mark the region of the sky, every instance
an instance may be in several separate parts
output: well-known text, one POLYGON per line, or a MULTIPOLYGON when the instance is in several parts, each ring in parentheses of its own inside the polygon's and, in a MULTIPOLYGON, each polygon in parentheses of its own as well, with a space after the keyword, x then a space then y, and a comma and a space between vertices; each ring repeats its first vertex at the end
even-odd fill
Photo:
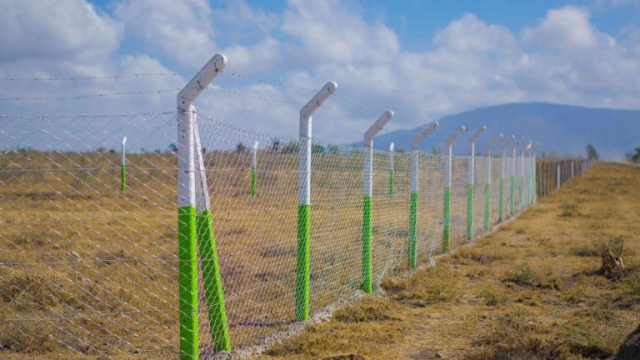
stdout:
MULTIPOLYGON (((324 142, 347 143, 357 141, 381 113, 390 108, 396 115, 388 129, 413 128, 444 116, 479 107, 517 102, 543 102, 622 109, 640 109, 640 0, 530 1, 467 0, 455 1, 328 0, 324 1, 172 0, 48 0, 28 1, 0 0, 0 114, 15 116, 82 114, 131 114, 175 111, 175 94, 216 52, 224 53, 229 60, 225 71, 196 102, 197 111, 233 125, 269 134, 298 135, 298 110, 328 81, 336 81, 340 88, 314 116, 314 137, 324 142), (121 78, 51 81, 7 80, 30 78, 110 77, 125 76, 121 78), (84 98, 77 96, 116 93, 126 94, 84 98), (31 97, 64 99, 28 100, 5 100, 31 97), (134 74, 163 74, 152 76, 127 76, 134 74)), ((452 130, 459 124, 443 124, 443 130, 452 130)))

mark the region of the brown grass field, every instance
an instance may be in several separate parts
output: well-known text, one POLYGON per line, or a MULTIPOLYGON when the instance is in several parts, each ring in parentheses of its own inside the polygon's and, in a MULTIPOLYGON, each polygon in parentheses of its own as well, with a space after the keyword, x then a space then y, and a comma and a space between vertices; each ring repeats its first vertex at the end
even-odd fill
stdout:
MULTIPOLYGON (((176 185, 175 155, 171 153, 128 154, 127 193, 119 194, 119 154, 90 152, 46 152, 24 150, 4 152, 0 158, 0 305, 0 358, 14 359, 121 358, 176 358, 179 337, 177 302, 176 185)), ((258 197, 249 196, 249 154, 221 152, 206 155, 214 225, 233 348, 260 344, 265 337, 286 330, 293 321, 294 306, 297 190, 297 156, 293 154, 260 154, 258 197)), ((311 311, 316 312, 337 301, 357 294, 360 285, 362 210, 362 155, 319 155, 314 155, 312 189, 311 311)), ((374 277, 378 286, 384 277, 406 268, 409 178, 408 154, 396 156, 396 196, 389 198, 387 155, 376 155, 374 181, 374 277)), ((423 157, 420 178, 426 188, 419 206, 419 257, 422 264, 441 251, 442 209, 442 160, 437 157, 423 157)), ((456 157, 452 215, 454 245, 463 242, 466 204, 466 159, 456 157)), ((201 297, 200 322, 200 342, 203 353, 211 347, 204 302, 201 297)), ((476 197, 476 213, 481 213, 483 197, 476 197)))
MULTIPOLYGON (((119 154, 113 153, 20 150, 4 152, 0 158, 0 283, 0 359, 92 359, 115 358, 138 359, 177 358, 179 335, 177 303, 176 184, 175 154, 169 153, 133 153, 128 156, 127 193, 119 193, 119 154)), ((213 217, 233 348, 260 344, 265 338, 287 329, 293 322, 294 307, 297 188, 297 157, 293 154, 260 154, 257 197, 249 196, 249 154, 220 152, 205 155, 213 217)), ((359 293, 361 266, 362 190, 362 154, 316 154, 313 161, 311 243, 311 312, 316 312, 337 301, 359 293)), ((383 152, 374 158, 374 274, 377 285, 393 293, 386 277, 406 269, 407 235, 409 212, 409 154, 396 155, 396 197, 388 197, 388 158, 383 152)), ((440 156, 421 157, 418 249, 420 264, 427 264, 431 256, 441 253, 443 164, 440 156)), ((466 209, 466 158, 455 158, 452 221, 454 249, 464 244, 466 209)), ((200 341, 203 354, 211 348, 204 301, 201 296, 200 341)), ((477 232, 482 232, 483 193, 478 185, 475 207, 477 232)), ((483 184, 483 165, 478 163, 476 184, 483 184)), ((494 193, 498 170, 497 158, 493 165, 494 193)), ((491 223, 497 220, 497 205, 495 200, 491 223)), ((239 141, 229 134, 227 147, 239 141)), ((246 142, 246 132, 236 136, 246 142)), ((443 288, 443 296, 454 297, 443 288)), ((258 138, 269 145, 271 139, 258 138)), ((304 358, 311 353, 295 355, 304 358)))
POLYGON ((424 268, 406 278, 388 277, 382 285, 386 295, 368 297, 335 312, 331 321, 311 325, 301 334, 267 350, 264 359, 457 359, 478 360, 501 359, 601 359, 615 352, 624 339, 640 323, 640 168, 626 165, 600 163, 583 177, 570 180, 563 188, 524 211, 520 217, 494 233, 481 238, 473 247, 457 247, 451 256, 436 257, 437 266, 424 268), (611 278, 600 275, 600 250, 603 243, 616 242, 624 239, 623 259, 627 269, 611 278))

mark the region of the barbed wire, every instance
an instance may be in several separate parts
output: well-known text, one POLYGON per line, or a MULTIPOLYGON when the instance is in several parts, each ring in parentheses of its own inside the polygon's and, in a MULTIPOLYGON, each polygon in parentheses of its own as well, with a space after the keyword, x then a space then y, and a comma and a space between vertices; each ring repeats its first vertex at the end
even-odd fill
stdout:
POLYGON ((273 81, 266 80, 249 75, 227 70, 220 71, 220 73, 229 77, 234 77, 257 82, 278 87, 300 90, 310 92, 316 92, 320 89, 313 89, 301 86, 291 84, 283 82, 273 81))
POLYGON ((283 105, 299 106, 299 104, 283 100, 267 98, 259 95, 249 94, 231 90, 221 89, 222 88, 207 87, 208 90, 214 91, 227 94, 245 98, 274 103, 277 103, 283 105))
POLYGON ((26 96, 19 96, 0 98, 0 101, 9 101, 32 100, 72 100, 79 99, 98 98, 119 96, 128 95, 151 94, 155 94, 180 91, 181 89, 177 88, 175 89, 145 90, 125 92, 104 93, 98 94, 85 94, 81 95, 59 96, 38 96, 34 97, 26 96))
POLYGON ((154 112, 142 111, 144 112, 132 113, 121 113, 117 114, 115 113, 111 114, 107 113, 103 114, 56 114, 24 115, 0 114, 0 118, 31 119, 38 119, 74 117, 131 117, 148 116, 152 116, 172 114, 177 114, 177 111, 168 111, 154 112))
POLYGON ((10 77, 0 78, 0 81, 67 81, 90 80, 100 80, 123 79, 141 77, 151 77, 156 76, 160 77, 167 76, 180 76, 180 73, 134 73, 132 74, 113 75, 95 76, 81 76, 59 77, 10 77))

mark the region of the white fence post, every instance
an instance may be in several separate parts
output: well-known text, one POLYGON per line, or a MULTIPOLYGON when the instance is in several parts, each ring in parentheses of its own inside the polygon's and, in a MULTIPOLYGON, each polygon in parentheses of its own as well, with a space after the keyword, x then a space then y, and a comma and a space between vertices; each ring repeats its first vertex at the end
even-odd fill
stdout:
POLYGON ((121 193, 125 194, 126 186, 126 144, 127 138, 128 137, 124 136, 121 143, 121 193))
POLYGON ((515 136, 511 135, 510 137, 506 138, 501 148, 501 164, 500 173, 499 196, 499 205, 498 209, 499 215, 498 221, 501 222, 504 220, 504 205, 505 201, 504 194, 504 188, 506 172, 506 151, 511 141, 515 141, 515 136))
POLYGON ((258 151, 259 143, 258 141, 255 141, 252 148, 252 155, 251 172, 250 177, 251 175, 250 186, 251 196, 255 197, 256 195, 257 197, 257 155, 258 151))
POLYGON ((516 160, 517 148, 524 139, 524 137, 522 137, 512 142, 512 164, 510 186, 510 213, 512 217, 515 213, 515 191, 516 189, 515 185, 516 175, 516 168, 517 162, 516 160))
POLYGON ((526 142, 523 141, 522 147, 520 150, 520 177, 518 185, 519 185, 519 204, 518 209, 521 211, 525 206, 525 185, 526 177, 525 173, 526 169, 525 162, 525 156, 527 151, 530 147, 532 141, 526 142))
POLYGON ((448 252, 451 244, 451 192, 452 178, 451 180, 452 172, 452 156, 453 158, 452 146, 453 142, 463 133, 469 129, 461 125, 446 142, 447 155, 447 159, 445 162, 445 179, 444 200, 443 223, 443 248, 444 252, 448 252))
POLYGON ((380 116, 376 122, 365 132, 364 137, 365 156, 364 163, 364 176, 363 183, 364 187, 363 204, 363 229, 362 242, 363 246, 362 253, 362 290, 370 295, 373 291, 373 275, 372 252, 372 206, 373 184, 373 159, 374 155, 373 144, 373 139, 392 118, 394 114, 392 111, 388 110, 380 116))
POLYGON ((471 136, 469 140, 469 149, 470 155, 468 173, 467 201, 467 239, 468 241, 472 240, 475 232, 474 229, 474 211, 475 189, 475 142, 486 130, 486 126, 483 126, 471 136))
POLYGON ((389 148, 389 181, 389 197, 392 198, 394 197, 395 185, 395 177, 394 158, 394 154, 395 144, 391 141, 389 148))
POLYGON ((503 134, 501 133, 493 138, 488 144, 485 153, 487 163, 486 166, 486 175, 484 193, 484 229, 485 231, 489 230, 490 225, 491 211, 491 198, 492 166, 492 149, 498 142, 504 138, 503 134))
POLYGON ((412 143, 411 154, 411 181, 410 204, 409 235, 409 246, 408 255, 409 265, 411 268, 415 268, 417 264, 417 218, 418 214, 417 210, 419 198, 418 194, 419 188, 419 142, 438 128, 439 124, 436 120, 427 126, 414 136, 412 143))
POLYGON ((538 148, 542 146, 541 142, 536 142, 533 147, 532 152, 531 160, 532 164, 531 166, 532 172, 532 190, 531 203, 533 204, 537 202, 538 194, 538 173, 537 158, 537 154, 538 148))
POLYGON ((328 82, 300 111, 299 136, 299 181, 298 185, 299 195, 298 218, 298 237, 296 271, 296 300, 295 321, 306 321, 309 317, 309 293, 310 271, 309 265, 310 247, 309 239, 310 235, 310 192, 311 170, 312 138, 312 114, 334 93, 338 86, 336 82, 328 82))
POLYGON ((179 291, 180 343, 180 359, 188 359, 197 360, 199 352, 198 339, 198 272, 197 249, 195 167, 194 138, 195 109, 193 102, 224 67, 227 61, 224 55, 216 54, 202 69, 177 95, 178 129, 178 186, 178 203, 179 291))

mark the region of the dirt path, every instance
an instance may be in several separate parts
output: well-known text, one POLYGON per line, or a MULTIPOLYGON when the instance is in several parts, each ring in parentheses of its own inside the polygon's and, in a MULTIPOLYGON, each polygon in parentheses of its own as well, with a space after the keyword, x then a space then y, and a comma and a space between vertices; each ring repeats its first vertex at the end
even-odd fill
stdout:
POLYGON ((437 359, 584 359, 603 358, 614 352, 623 340, 640 322, 640 168, 614 164, 598 164, 584 177, 572 180, 562 189, 524 212, 520 218, 493 234, 478 240, 477 246, 455 249, 453 255, 439 258, 437 266, 420 270, 409 278, 388 280, 382 285, 387 295, 369 297, 335 313, 331 322, 313 325, 300 335, 270 349, 263 359, 437 359), (597 273, 600 263, 599 250, 602 243, 619 241, 625 240, 623 256, 627 270, 612 280, 597 273))

